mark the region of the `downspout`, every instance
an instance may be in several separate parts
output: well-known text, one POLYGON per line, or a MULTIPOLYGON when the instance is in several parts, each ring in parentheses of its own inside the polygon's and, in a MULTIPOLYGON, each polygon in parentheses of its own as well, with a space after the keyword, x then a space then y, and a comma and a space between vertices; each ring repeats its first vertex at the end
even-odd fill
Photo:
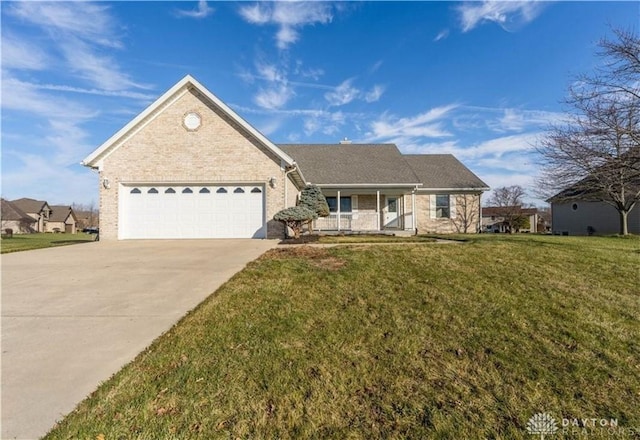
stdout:
POLYGON ((479 195, 479 212, 478 229, 478 233, 482 233, 483 232, 482 223, 482 209, 481 200, 482 192, 480 192, 479 195))
POLYGON ((295 165, 295 163, 289 171, 284 171, 283 174, 284 195, 284 205, 283 209, 287 208, 288 198, 287 179, 288 175, 297 169, 295 165))

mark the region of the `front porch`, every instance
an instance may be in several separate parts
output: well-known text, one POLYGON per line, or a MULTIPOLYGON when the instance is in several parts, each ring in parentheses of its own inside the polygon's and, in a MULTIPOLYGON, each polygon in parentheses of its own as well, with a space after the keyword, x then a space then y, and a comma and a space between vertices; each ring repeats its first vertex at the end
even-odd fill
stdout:
POLYGON ((335 189, 321 188, 330 208, 330 216, 315 220, 312 225, 313 231, 325 233, 331 232, 356 234, 361 233, 386 233, 398 235, 402 233, 412 234, 416 231, 415 206, 415 194, 413 190, 401 189, 374 190, 358 189, 335 189))

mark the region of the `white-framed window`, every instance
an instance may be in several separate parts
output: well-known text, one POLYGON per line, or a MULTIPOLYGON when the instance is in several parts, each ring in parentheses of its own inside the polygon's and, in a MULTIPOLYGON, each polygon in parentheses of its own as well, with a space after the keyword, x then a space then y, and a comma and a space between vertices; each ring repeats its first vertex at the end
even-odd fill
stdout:
POLYGON ((436 201, 435 205, 436 211, 436 218, 450 218, 450 196, 447 194, 437 194, 436 197, 436 201))
MULTIPOLYGON (((340 197, 340 213, 348 213, 352 212, 352 201, 351 197, 340 197)), ((330 212, 337 212, 337 197, 325 197, 329 208, 330 212)))

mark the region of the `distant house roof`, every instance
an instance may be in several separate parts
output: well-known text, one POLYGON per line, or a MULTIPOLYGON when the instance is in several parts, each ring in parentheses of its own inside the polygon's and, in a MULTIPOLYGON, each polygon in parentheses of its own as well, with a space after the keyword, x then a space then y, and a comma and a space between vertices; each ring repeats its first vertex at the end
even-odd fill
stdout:
POLYGON ((344 185, 383 185, 414 186, 420 184, 420 180, 409 166, 395 144, 281 144, 277 146, 294 159, 301 169, 308 183, 319 185, 333 186, 344 185))
POLYGON ((533 215, 538 213, 538 208, 523 208, 520 206, 507 206, 503 207, 482 207, 482 217, 492 217, 494 216, 499 217, 503 215, 505 211, 509 211, 513 213, 518 213, 524 215, 533 215))
POLYGON ((26 221, 32 223, 37 221, 31 217, 25 212, 13 203, 4 199, 1 199, 0 215, 2 220, 15 221, 26 221))
POLYGON ((48 207, 48 202, 27 198, 16 199, 10 202, 19 208, 26 213, 40 213, 46 205, 48 207))
POLYGON ((48 221, 53 222, 65 222, 70 214, 73 216, 74 220, 78 221, 77 220, 76 216, 71 206, 59 205, 54 205, 50 207, 52 211, 48 221))
POLYGON ((403 156, 423 185, 422 188, 427 189, 476 189, 480 190, 489 189, 488 185, 480 179, 455 157, 450 154, 411 154, 403 156))

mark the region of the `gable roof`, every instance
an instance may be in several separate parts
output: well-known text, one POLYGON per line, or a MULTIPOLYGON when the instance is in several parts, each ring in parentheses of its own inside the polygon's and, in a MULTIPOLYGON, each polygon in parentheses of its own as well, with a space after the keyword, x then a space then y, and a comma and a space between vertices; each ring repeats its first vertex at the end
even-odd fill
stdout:
POLYGON ((76 216, 71 206, 59 205, 51 206, 52 211, 48 221, 53 222, 65 222, 70 214, 76 222, 77 220, 76 216))
POLYGON ((513 213, 517 213, 523 215, 531 215, 538 214, 537 208, 523 208, 520 206, 511 206, 499 207, 494 206, 490 207, 482 207, 482 217, 500 217, 504 215, 505 211, 509 211, 513 213))
POLYGON ((32 223, 37 221, 31 217, 17 206, 13 203, 4 199, 0 199, 1 201, 0 212, 0 216, 2 220, 18 221, 27 221, 32 223))
POLYGON ((479 178, 455 157, 450 154, 410 154, 403 157, 422 183, 422 189, 443 190, 451 189, 484 190, 488 190, 489 186, 479 178))
POLYGON ((293 159, 281 150, 261 133, 242 118, 189 74, 183 78, 120 130, 84 159, 80 164, 93 168, 99 168, 102 160, 111 152, 119 147, 129 136, 149 123, 153 118, 153 114, 165 104, 190 90, 196 90, 212 104, 226 114, 248 133, 283 161, 286 165, 291 166, 295 165, 293 159))
POLYGON ((45 207, 45 206, 50 207, 46 201, 42 201, 28 198, 22 198, 15 200, 11 201, 11 203, 26 213, 32 213, 36 214, 41 212, 45 207))
POLYGON ((395 144, 279 144, 278 147, 295 159, 307 179, 306 183, 324 186, 415 186, 420 185, 420 180, 410 168, 395 144))

